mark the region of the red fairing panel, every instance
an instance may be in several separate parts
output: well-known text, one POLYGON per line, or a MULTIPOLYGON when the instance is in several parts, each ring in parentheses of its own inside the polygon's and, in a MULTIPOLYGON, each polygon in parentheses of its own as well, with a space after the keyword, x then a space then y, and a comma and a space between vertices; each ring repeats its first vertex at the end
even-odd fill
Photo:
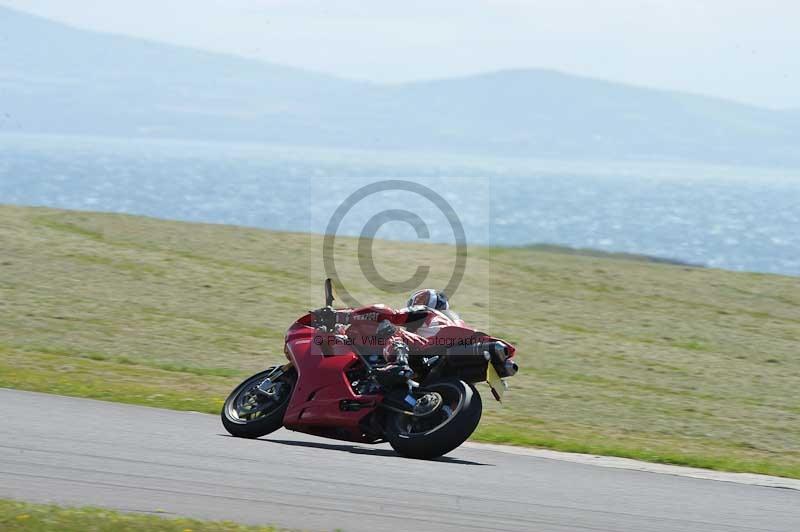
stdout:
POLYGON ((344 400, 359 400, 367 403, 380 400, 382 395, 359 396, 354 393, 347 379, 345 372, 360 361, 349 346, 335 340, 332 335, 320 334, 313 328, 296 322, 287 333, 287 355, 298 372, 298 380, 284 418, 284 425, 289 429, 307 432, 313 432, 314 427, 336 427, 350 432, 353 439, 358 439, 362 433, 358 423, 372 411, 373 407, 366 407, 356 411, 341 411, 340 402, 344 400), (328 354, 323 354, 323 345, 325 350, 328 354))
POLYGON ((338 315, 344 317, 343 321, 349 324, 348 334, 354 339, 365 336, 370 336, 374 334, 380 322, 387 320, 393 323, 400 324, 405 318, 392 309, 384 305, 372 305, 353 309, 336 311, 338 315))

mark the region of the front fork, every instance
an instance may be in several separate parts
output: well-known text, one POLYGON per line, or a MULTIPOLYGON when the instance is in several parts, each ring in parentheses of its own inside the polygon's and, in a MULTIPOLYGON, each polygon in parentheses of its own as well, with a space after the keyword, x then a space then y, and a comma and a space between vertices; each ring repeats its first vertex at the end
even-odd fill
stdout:
POLYGON ((270 397, 273 393, 272 391, 276 384, 278 379, 282 376, 293 366, 290 362, 282 366, 274 366, 265 379, 257 386, 256 391, 258 394, 270 397))

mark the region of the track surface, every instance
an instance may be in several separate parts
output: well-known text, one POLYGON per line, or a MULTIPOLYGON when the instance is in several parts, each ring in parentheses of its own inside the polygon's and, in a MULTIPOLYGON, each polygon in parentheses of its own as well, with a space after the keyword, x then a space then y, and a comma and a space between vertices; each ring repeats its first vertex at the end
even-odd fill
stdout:
POLYGON ((0 498, 16 498, 39 502, 104 506, 125 511, 151 512, 316 530, 375 531, 471 531, 476 530, 555 531, 630 531, 634 532, 687 531, 800 531, 800 491, 788 490, 601 467, 472 448, 459 449, 439 461, 417 461, 399 458, 386 446, 360 446, 280 431, 258 441, 228 438, 215 416, 0 389, 0 498))

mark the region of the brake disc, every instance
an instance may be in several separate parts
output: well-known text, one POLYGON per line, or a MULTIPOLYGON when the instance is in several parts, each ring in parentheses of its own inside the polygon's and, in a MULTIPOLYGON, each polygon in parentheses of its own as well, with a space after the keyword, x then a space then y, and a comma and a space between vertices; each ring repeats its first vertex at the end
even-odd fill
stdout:
POLYGON ((442 396, 436 392, 430 392, 417 399, 413 412, 414 416, 422 417, 427 416, 437 411, 442 406, 443 402, 442 396))

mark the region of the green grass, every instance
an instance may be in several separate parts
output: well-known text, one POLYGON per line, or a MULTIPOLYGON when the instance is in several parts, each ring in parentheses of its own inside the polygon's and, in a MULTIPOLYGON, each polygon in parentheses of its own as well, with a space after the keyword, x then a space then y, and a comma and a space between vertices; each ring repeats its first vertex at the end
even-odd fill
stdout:
MULTIPOLYGON (((800 279, 773 275, 729 272, 566 250, 535 248, 471 248, 465 280, 451 301, 466 320, 516 343, 522 367, 503 406, 496 405, 485 393, 485 415, 475 439, 737 471, 748 471, 800 478, 800 279)), ((215 413, 231 388, 243 377, 282 360, 282 337, 287 326, 306 309, 320 305, 322 272, 315 261, 321 248, 321 237, 217 225, 187 224, 138 217, 0 206, 0 386, 215 413)), ((408 278, 410 264, 433 264, 431 286, 444 286, 452 268, 453 250, 449 246, 375 242, 377 266, 386 278, 408 278)), ((400 306, 406 295, 380 293, 361 281, 355 239, 337 240, 337 267, 343 280, 359 300, 400 306)))
POLYGON ((204 521, 182 518, 166 518, 155 515, 121 513, 103 509, 87 507, 78 508, 36 504, 5 500, 0 500, 0 530, 7 532, 47 532, 55 530, 62 532, 116 532, 121 531, 132 532, 275 532, 279 529, 266 526, 247 526, 225 521, 204 521))

